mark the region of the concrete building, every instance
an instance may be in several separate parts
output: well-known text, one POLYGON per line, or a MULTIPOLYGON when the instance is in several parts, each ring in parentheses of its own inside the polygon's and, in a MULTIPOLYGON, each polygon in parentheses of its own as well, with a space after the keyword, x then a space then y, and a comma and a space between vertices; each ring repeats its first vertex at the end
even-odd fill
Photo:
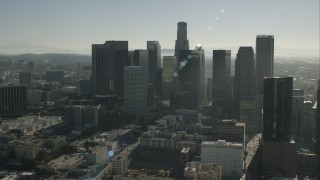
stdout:
POLYGON ((177 35, 177 39, 175 43, 175 56, 178 57, 180 56, 180 50, 189 50, 189 42, 187 38, 187 23, 185 22, 178 22, 177 35))
POLYGON ((90 105, 84 106, 72 105, 66 107, 66 116, 65 120, 71 125, 75 126, 79 126, 87 124, 93 124, 96 126, 98 126, 99 113, 98 114, 99 108, 99 106, 88 106, 90 105))
POLYGON ((66 144, 67 143, 66 136, 50 136, 46 138, 45 137, 45 141, 44 144, 45 148, 50 149, 55 149, 61 146, 66 144))
POLYGON ((257 95, 256 94, 256 73, 255 69, 254 52, 252 48, 253 47, 240 47, 238 51, 237 56, 235 62, 234 88, 234 117, 239 120, 240 115, 239 110, 240 112, 240 101, 243 99, 257 95))
POLYGON ((211 100, 213 96, 212 95, 212 87, 213 89, 212 84, 212 78, 208 78, 207 83, 207 95, 206 93, 207 97, 207 100, 211 100))
POLYGON ((20 72, 19 75, 19 84, 22 85, 26 85, 28 89, 32 88, 32 82, 31 73, 29 72, 20 72))
POLYGON ((292 94, 292 120, 293 136, 296 141, 299 141, 300 135, 300 130, 298 118, 298 110, 303 108, 305 99, 304 98, 304 90, 298 89, 293 89, 292 94))
POLYGON ((258 100, 255 98, 246 98, 248 99, 244 99, 240 100, 240 117, 239 122, 244 123, 245 123, 246 129, 246 134, 254 135, 259 132, 261 132, 262 126, 261 115, 261 111, 258 104, 258 100))
POLYGON ((312 148, 314 145, 314 141, 316 137, 315 131, 316 129, 315 122, 316 110, 317 109, 313 108, 313 103, 310 101, 304 101, 303 106, 302 108, 297 110, 297 125, 295 130, 296 138, 297 143, 301 144, 304 147, 312 148))
POLYGON ((36 158, 38 153, 42 148, 44 144, 45 141, 36 137, 32 136, 25 136, 22 138, 18 139, 8 142, 8 147, 14 151, 16 159, 17 158, 34 159, 36 158))
POLYGON ((157 68, 156 70, 155 85, 153 87, 155 94, 156 101, 160 101, 162 97, 161 98, 162 94, 162 77, 163 69, 161 68, 157 68))
POLYGON ((147 102, 148 106, 152 106, 153 102, 153 88, 152 84, 149 84, 149 68, 150 64, 149 59, 148 50, 134 50, 134 57, 133 66, 140 66, 142 69, 144 80, 145 85, 143 85, 147 87, 147 95, 146 93, 147 98, 147 102), (151 88, 148 88, 149 87, 151 88))
POLYGON ((23 85, 24 86, 0 86, 0 117, 3 118, 12 118, 24 115, 27 113, 27 86, 23 85))
POLYGON ((108 95, 115 94, 122 97, 124 92, 124 66, 130 65, 128 59, 128 41, 107 41, 103 44, 92 44, 92 75, 93 95, 108 95))
POLYGON ((28 64, 28 70, 31 74, 32 75, 36 74, 35 73, 35 66, 33 61, 29 61, 28 64))
POLYGON ((221 120, 223 121, 219 121, 213 128, 213 139, 216 141, 222 139, 227 141, 228 142, 237 142, 242 144, 245 145, 245 130, 246 126, 245 123, 240 123, 235 120, 221 120))
POLYGON ((55 116, 47 116, 43 117, 33 116, 26 115, 28 116, 23 116, 16 119, 2 120, 0 127, 1 128, 3 133, 11 132, 19 136, 28 135, 33 135, 35 132, 48 127, 52 126, 61 122, 61 117, 55 116))
POLYGON ((225 140, 219 140, 217 141, 212 141, 202 142, 201 147, 201 162, 210 163, 220 164, 222 167, 222 175, 225 176, 237 176, 241 177, 243 173, 243 144, 239 143, 226 142, 225 140))
POLYGON ((181 115, 183 117, 183 121, 186 122, 197 122, 198 120, 198 112, 197 110, 181 109, 177 109, 176 112, 177 115, 181 115))
POLYGON ((188 180, 221 180, 222 176, 222 166, 214 163, 210 163, 198 162, 193 161, 188 163, 187 163, 185 168, 184 171, 184 177, 188 180))
POLYGON ((79 80, 79 84, 78 91, 80 96, 86 95, 90 95, 91 93, 91 86, 90 82, 91 83, 89 79, 81 79, 79 80))
POLYGON ((83 106, 82 113, 82 123, 85 124, 93 124, 97 126, 100 124, 98 124, 99 116, 99 111, 100 107, 98 106, 83 106))
POLYGON ((42 100, 44 92, 41 90, 33 90, 35 89, 31 90, 27 92, 28 98, 27 102, 29 107, 31 106, 35 106, 40 107, 42 104, 42 100))
POLYGON ((37 166, 37 169, 53 173, 62 172, 67 172, 74 169, 83 163, 84 159, 84 158, 83 154, 78 153, 78 154, 67 155, 63 155, 58 158, 51 161, 44 165, 41 165, 37 166))
POLYGON ((123 157, 119 155, 118 156, 114 158, 112 162, 113 164, 113 174, 116 175, 118 174, 125 175, 125 174, 127 171, 127 158, 125 157, 123 157))
POLYGON ((140 66, 127 66, 125 67, 124 76, 124 93, 124 102, 123 111, 131 115, 137 115, 145 113, 147 110, 147 91, 146 80, 144 76, 144 72, 142 67, 140 66))
POLYGON ((256 38, 256 59, 257 79, 257 90, 259 94, 263 94, 263 85, 264 77, 273 77, 274 73, 274 36, 272 35, 258 35, 256 38))
POLYGON ((186 131, 178 131, 174 133, 158 131, 156 130, 146 131, 141 137, 140 140, 140 146, 142 147, 146 147, 150 148, 168 150, 178 152, 179 152, 184 148, 190 148, 190 152, 193 153, 200 153, 201 147, 201 143, 202 141, 206 141, 208 140, 207 136, 196 134, 198 133, 192 134, 187 134, 186 131))
POLYGON ((107 156, 108 152, 109 146, 105 145, 100 145, 95 147, 94 147, 90 149, 89 148, 89 152, 86 157, 86 163, 89 164, 107 164, 108 162, 109 157, 107 156))
POLYGON ((144 50, 140 49, 141 50, 134 50, 134 55, 133 66, 140 66, 142 68, 143 72, 143 77, 144 75, 146 85, 149 84, 149 68, 150 64, 149 63, 149 59, 148 50, 144 50))

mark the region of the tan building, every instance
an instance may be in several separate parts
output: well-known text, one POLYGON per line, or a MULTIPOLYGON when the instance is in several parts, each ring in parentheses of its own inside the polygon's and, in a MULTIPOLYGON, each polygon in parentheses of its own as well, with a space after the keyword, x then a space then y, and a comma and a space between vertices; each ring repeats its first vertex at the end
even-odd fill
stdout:
POLYGON ((222 173, 222 169, 221 165, 219 165, 212 163, 194 162, 190 162, 186 164, 186 167, 184 171, 184 177, 188 180, 221 180, 222 173))
POLYGON ((67 155, 63 155, 56 159, 55 159, 44 165, 41 165, 37 166, 38 169, 44 171, 55 173, 60 172, 66 172, 71 170, 83 163, 84 159, 84 158, 83 154, 77 153, 78 154, 67 155))
POLYGON ((44 140, 34 137, 30 136, 30 137, 27 136, 26 138, 14 140, 9 142, 8 145, 9 148, 14 150, 17 159, 18 158, 35 159, 37 156, 38 152, 42 149, 44 142, 44 140))

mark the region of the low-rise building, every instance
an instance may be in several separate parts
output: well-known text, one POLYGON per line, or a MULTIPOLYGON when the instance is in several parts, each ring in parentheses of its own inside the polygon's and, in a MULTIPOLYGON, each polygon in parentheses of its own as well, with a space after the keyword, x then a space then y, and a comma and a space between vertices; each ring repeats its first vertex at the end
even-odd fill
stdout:
POLYGON ((188 164, 187 162, 184 172, 184 177, 188 180, 221 180, 222 174, 222 166, 214 163, 193 162, 189 162, 188 164))
POLYGON ((108 152, 109 146, 105 145, 100 145, 95 147, 94 147, 90 149, 89 148, 89 152, 86 157, 86 163, 89 164, 107 164, 108 162, 109 157, 108 156, 108 152))
POLYGON ((39 165, 37 168, 43 171, 45 171, 53 173, 62 172, 66 172, 71 170, 82 164, 84 160, 84 155, 79 153, 75 154, 69 155, 63 155, 58 158, 51 161, 45 165, 39 165))

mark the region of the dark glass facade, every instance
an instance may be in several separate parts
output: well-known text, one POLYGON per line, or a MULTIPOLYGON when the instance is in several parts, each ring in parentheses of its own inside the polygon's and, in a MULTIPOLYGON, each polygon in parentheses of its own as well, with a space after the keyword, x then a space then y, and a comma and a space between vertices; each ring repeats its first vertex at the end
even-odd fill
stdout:
POLYGON ((272 78, 264 78, 264 83, 263 116, 263 141, 277 141, 282 142, 289 141, 291 137, 292 133, 292 99, 293 77, 276 77, 272 78))

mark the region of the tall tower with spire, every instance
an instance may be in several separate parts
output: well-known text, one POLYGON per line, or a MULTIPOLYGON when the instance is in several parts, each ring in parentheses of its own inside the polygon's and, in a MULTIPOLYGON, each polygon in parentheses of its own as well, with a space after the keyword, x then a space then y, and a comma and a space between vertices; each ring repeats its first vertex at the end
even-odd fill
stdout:
POLYGON ((187 38, 187 23, 185 22, 178 22, 177 37, 177 39, 175 45, 175 56, 178 57, 179 57, 179 51, 182 50, 189 50, 189 42, 187 38))

